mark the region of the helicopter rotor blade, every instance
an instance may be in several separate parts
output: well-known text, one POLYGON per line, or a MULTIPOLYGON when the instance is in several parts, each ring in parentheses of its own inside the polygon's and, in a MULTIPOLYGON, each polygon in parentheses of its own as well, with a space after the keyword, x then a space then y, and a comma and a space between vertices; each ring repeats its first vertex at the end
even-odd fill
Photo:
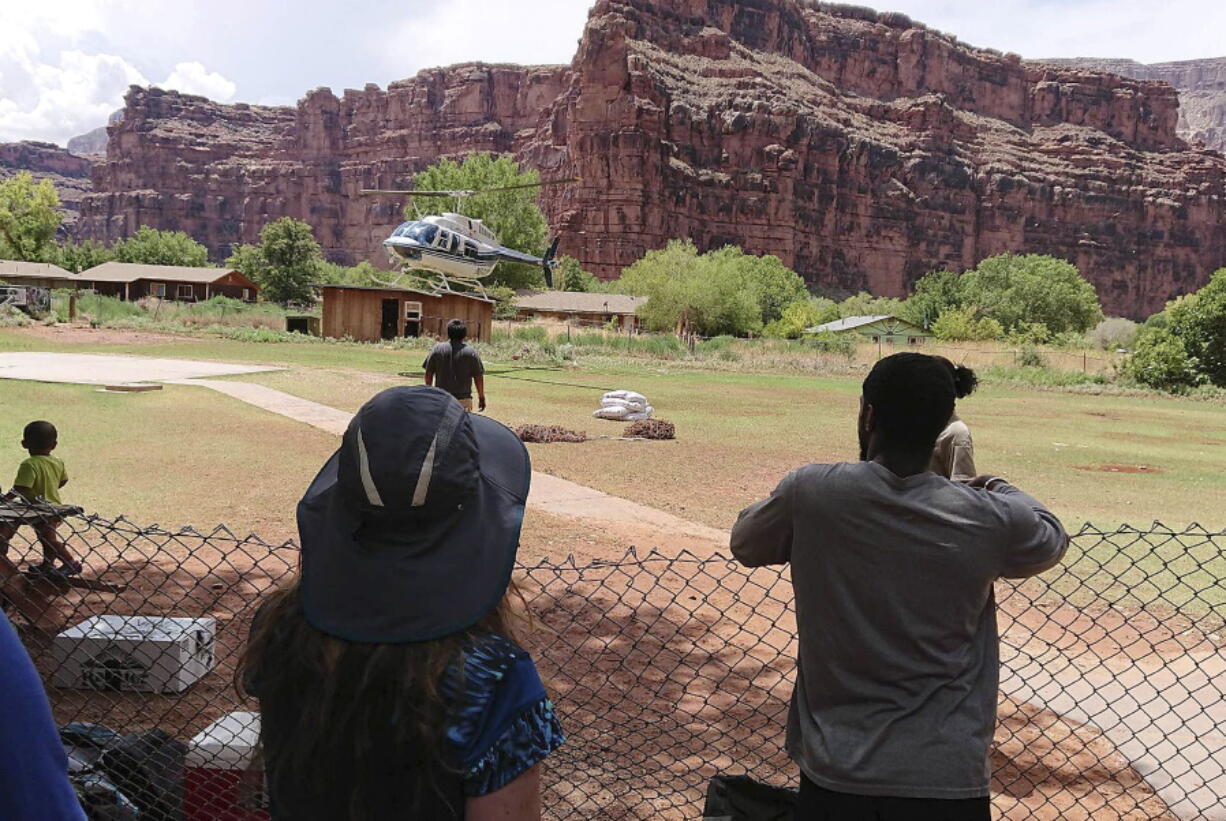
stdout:
POLYGON ((400 190, 378 189, 361 189, 359 193, 367 195, 387 195, 433 197, 467 197, 479 192, 467 190, 446 191, 428 190, 400 190))
POLYGON ((538 182, 494 187, 476 190, 467 189, 461 190, 401 190, 379 189, 361 189, 359 193, 370 195, 397 195, 406 196, 464 198, 486 193, 516 190, 563 184, 580 181, 580 178, 557 179, 543 180, 538 182))

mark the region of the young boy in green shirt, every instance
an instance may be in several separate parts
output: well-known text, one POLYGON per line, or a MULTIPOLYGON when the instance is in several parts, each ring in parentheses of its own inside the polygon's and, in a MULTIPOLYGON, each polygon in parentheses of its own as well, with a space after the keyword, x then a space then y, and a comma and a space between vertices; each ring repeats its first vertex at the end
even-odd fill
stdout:
MULTIPOLYGON (((51 455, 58 443, 58 433, 54 425, 45 421, 34 421, 24 428, 22 445, 31 455, 19 466, 10 498, 17 494, 32 502, 39 499, 52 504, 62 504, 58 491, 69 481, 63 460, 51 455)), ((60 539, 56 530, 60 519, 49 518, 32 525, 43 548, 44 558, 43 564, 34 569, 40 572, 52 572, 57 559, 62 563, 58 571, 72 576, 81 572, 81 563, 74 558, 60 539)), ((9 541, 17 529, 17 524, 0 524, 0 550, 7 557, 9 541)))

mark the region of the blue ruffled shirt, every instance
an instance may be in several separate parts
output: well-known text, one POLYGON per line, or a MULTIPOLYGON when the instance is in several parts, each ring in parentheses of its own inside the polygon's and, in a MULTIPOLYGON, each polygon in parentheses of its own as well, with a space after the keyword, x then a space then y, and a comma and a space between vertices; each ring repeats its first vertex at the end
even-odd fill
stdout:
POLYGON ((562 745, 565 736, 530 655, 505 637, 490 635, 474 645, 465 655, 463 663, 454 667, 441 686, 443 696, 453 707, 453 717, 446 734, 454 750, 462 772, 464 794, 469 797, 482 796, 502 788, 562 745))

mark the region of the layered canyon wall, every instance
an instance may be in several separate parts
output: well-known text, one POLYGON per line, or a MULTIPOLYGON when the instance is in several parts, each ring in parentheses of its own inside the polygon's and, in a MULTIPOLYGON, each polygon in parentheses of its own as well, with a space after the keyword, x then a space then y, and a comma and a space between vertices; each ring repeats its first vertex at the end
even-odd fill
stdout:
POLYGON ((1136 79, 1167 82, 1178 91, 1180 100, 1179 135, 1188 142, 1202 141, 1209 148, 1226 153, 1226 57, 1145 64, 1129 59, 1109 59, 1081 58, 1044 60, 1045 63, 1088 70, 1101 71, 1136 79))
POLYGON ((311 92, 295 107, 226 106, 160 89, 131 89, 122 119, 111 126, 106 161, 94 169, 95 194, 84 200, 80 234, 114 240, 143 224, 188 231, 222 259, 236 243, 253 241, 266 221, 287 215, 309 221, 330 259, 383 261, 379 243, 400 219, 401 201, 359 196, 360 187, 406 188, 414 173, 438 158, 482 150, 511 153, 546 176, 578 176, 581 182, 542 191, 540 201, 566 252, 605 279, 673 237, 691 237, 703 249, 734 242, 751 252, 773 254, 822 287, 900 296, 921 275, 936 268, 965 269, 987 256, 1007 251, 1048 253, 1071 260, 1095 283, 1109 312, 1137 316, 1156 310, 1171 296, 1193 289, 1226 260, 1226 159, 1212 151, 1189 148, 1178 134, 1179 100, 1171 85, 1067 67, 1034 64, 968 46, 902 17, 786 0, 601 0, 594 8, 571 66, 522 67, 472 64, 427 71, 383 89, 311 92))

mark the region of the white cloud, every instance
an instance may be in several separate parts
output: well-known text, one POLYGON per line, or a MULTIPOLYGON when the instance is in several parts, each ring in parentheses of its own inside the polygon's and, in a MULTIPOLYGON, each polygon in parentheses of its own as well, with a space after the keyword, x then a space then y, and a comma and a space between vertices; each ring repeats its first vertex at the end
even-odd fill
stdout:
POLYGON ((430 3, 421 8, 408 8, 394 16, 402 18, 369 35, 369 46, 379 53, 383 65, 394 79, 406 78, 421 69, 474 61, 490 63, 551 64, 568 63, 574 55, 593 0, 541 0, 535 3, 500 0, 452 0, 447 3, 430 3))
MULTIPOLYGON (((123 106, 123 95, 131 84, 150 85, 149 77, 124 56, 82 46, 90 40, 106 42, 102 32, 106 22, 100 15, 101 4, 87 0, 59 2, 0 4, 0 142, 29 139, 66 143, 67 139, 105 124, 110 114, 123 106)), ((226 101, 233 99, 237 90, 236 83, 196 61, 178 62, 160 86, 226 101)))
POLYGON ((169 77, 158 85, 164 88, 176 90, 186 93, 200 95, 222 102, 227 102, 233 99, 237 88, 236 84, 218 73, 208 71, 200 62, 184 62, 176 65, 169 77))
POLYGON ((0 140, 39 139, 61 142, 105 123, 109 114, 121 105, 123 94, 131 83, 145 83, 145 78, 123 58, 106 54, 88 54, 74 50, 60 52, 55 62, 43 61, 37 52, 0 53, 0 140))

